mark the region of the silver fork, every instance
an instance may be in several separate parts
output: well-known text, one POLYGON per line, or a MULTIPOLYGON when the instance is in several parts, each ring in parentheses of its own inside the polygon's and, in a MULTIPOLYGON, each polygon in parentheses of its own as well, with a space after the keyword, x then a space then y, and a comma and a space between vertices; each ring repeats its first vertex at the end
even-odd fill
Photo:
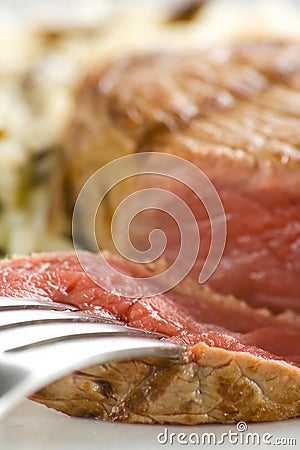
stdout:
POLYGON ((79 312, 73 307, 56 303, 50 303, 33 300, 0 297, 0 418, 12 410, 26 396, 35 392, 48 384, 69 373, 95 364, 99 364, 111 361, 153 357, 180 359, 186 347, 162 341, 162 335, 128 327, 117 321, 103 319, 79 312))

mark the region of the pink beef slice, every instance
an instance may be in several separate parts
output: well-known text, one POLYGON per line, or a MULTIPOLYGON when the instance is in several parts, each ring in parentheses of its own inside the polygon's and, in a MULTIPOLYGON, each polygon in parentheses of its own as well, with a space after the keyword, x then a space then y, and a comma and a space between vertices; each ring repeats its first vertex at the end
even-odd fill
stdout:
POLYGON ((0 295, 18 298, 33 298, 42 301, 53 301, 73 305, 85 312, 104 318, 113 318, 133 327, 163 333, 166 340, 187 345, 181 360, 177 361, 150 359, 116 362, 95 366, 69 375, 34 394, 32 399, 71 415, 96 417, 108 420, 144 423, 171 423, 194 424, 209 422, 233 423, 240 420, 259 421, 283 419, 300 416, 300 322, 297 314, 289 313, 275 315, 265 309, 256 309, 233 297, 216 293, 206 286, 200 286, 189 277, 167 293, 154 296, 140 296, 143 279, 161 271, 160 263, 155 266, 137 265, 105 252, 104 256, 109 264, 121 273, 112 275, 105 265, 100 263, 95 254, 84 252, 80 255, 89 267, 99 274, 100 285, 94 283, 81 266, 75 253, 36 254, 29 257, 18 257, 0 262, 0 295), (122 273, 140 278, 132 281, 132 289, 136 290, 137 296, 128 297, 113 293, 115 284, 126 286, 122 273), (101 287, 101 279, 111 282, 111 292, 101 287))
MULTIPOLYGON (((300 313, 300 73, 300 44, 291 42, 258 41, 246 43, 226 45, 191 53, 161 53, 123 57, 90 74, 80 88, 77 100, 78 106, 65 139, 64 145, 72 194, 69 202, 73 204, 83 184, 95 170, 117 157, 137 152, 161 152, 180 156, 196 165, 211 179, 222 200, 225 211, 228 231, 225 251, 217 269, 208 283, 216 291, 241 298, 254 307, 265 306, 275 312, 290 310, 300 313)), ((138 248, 148 248, 148 232, 156 227, 165 230, 168 241, 164 256, 170 265, 177 256, 179 245, 179 235, 175 222, 163 213, 153 210, 135 221, 133 239, 138 248)), ((190 191, 180 184, 168 181, 168 187, 185 201, 195 215, 201 235, 201 248, 191 275, 198 278, 210 244, 210 228, 205 210, 190 191)), ((109 240, 104 231, 111 213, 124 196, 125 189, 121 189, 106 198, 106 217, 98 222, 97 233, 101 244, 107 249, 109 240)), ((125 192, 132 192, 144 183, 134 181, 125 192)), ((153 186, 166 187, 166 180, 153 180, 153 186)), ((91 206, 87 203, 83 216, 88 214, 91 206)))

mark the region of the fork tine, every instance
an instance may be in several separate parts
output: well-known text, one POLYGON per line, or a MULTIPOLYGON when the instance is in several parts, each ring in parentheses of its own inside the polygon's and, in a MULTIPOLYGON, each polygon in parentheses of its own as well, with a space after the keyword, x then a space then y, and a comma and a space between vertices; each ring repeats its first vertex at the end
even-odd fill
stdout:
POLYGON ((50 342, 68 335, 71 336, 81 334, 93 334, 106 335, 121 334, 146 336, 158 339, 164 336, 160 334, 148 332, 139 329, 129 328, 119 321, 111 319, 101 318, 80 312, 36 309, 34 305, 30 306, 35 309, 19 309, 22 305, 27 304, 22 300, 18 301, 17 309, 15 310, 14 299, 6 299, 6 305, 9 309, 2 310, 0 316, 0 352, 7 351, 21 347, 26 347, 44 342, 50 342))
POLYGON ((64 311, 37 309, 12 309, 1 311, 0 318, 0 331, 6 329, 29 325, 40 324, 58 321, 74 322, 76 321, 80 322, 105 323, 115 325, 124 325, 123 323, 112 319, 99 317, 82 313, 80 312, 77 313, 69 311, 68 312, 64 311))
MULTIPOLYGON (((9 328, 5 325, 11 324, 15 322, 18 323, 17 317, 17 311, 19 311, 20 315, 37 316, 41 310, 41 320, 45 317, 47 313, 42 311, 49 311, 51 315, 56 311, 61 311, 65 314, 68 313, 68 317, 78 318, 80 321, 84 321, 120 325, 125 325, 122 321, 115 319, 92 314, 81 311, 73 305, 63 304, 52 302, 42 302, 38 300, 13 298, 5 297, 0 297, 0 331, 1 329, 1 323, 5 328, 9 328), (9 320, 9 315, 10 311, 13 319, 9 320)), ((19 319, 19 323, 24 321, 19 319)))
POLYGON ((48 319, 44 321, 37 321, 32 324, 21 324, 2 330, 0 334, 0 351, 7 351, 18 347, 36 345, 40 342, 47 341, 52 341, 69 336, 85 334, 96 335, 112 335, 115 333, 122 334, 123 336, 135 334, 144 337, 160 338, 163 336, 158 334, 145 332, 141 330, 137 330, 121 325, 114 325, 101 323, 82 321, 55 320, 55 321, 48 319))
POLYGON ((74 306, 45 300, 45 301, 26 298, 21 298, 1 297, 0 295, 0 311, 19 309, 36 309, 65 310, 69 310, 76 311, 79 309, 74 306))

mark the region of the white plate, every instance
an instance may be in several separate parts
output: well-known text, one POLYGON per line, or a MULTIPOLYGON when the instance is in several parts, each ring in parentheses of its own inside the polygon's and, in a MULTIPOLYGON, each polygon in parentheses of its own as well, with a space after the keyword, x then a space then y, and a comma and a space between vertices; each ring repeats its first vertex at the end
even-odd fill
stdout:
POLYGON ((0 423, 0 450, 113 450, 117 449, 128 450, 151 450, 167 448, 174 449, 219 448, 223 450, 232 449, 268 449, 273 448, 300 449, 300 419, 291 420, 282 422, 258 424, 249 424, 246 431, 237 431, 236 426, 212 425, 204 425, 191 427, 158 425, 154 426, 110 423, 89 419, 82 419, 72 418, 27 400, 20 405, 14 412, 0 423), (195 433, 204 440, 203 433, 214 433, 220 444, 214 445, 208 443, 207 438, 204 445, 195 442, 195 433), (224 443, 220 443, 222 433, 228 433, 233 432, 231 439, 239 439, 239 443, 230 442, 228 437, 224 437, 224 443), (249 433, 257 433, 260 440, 260 445, 252 443, 253 436, 249 433), (171 433, 176 433, 171 445, 171 433), (283 441, 291 438, 297 440, 293 442, 283 441), (166 439, 166 428, 168 432, 168 442, 164 443, 166 439), (188 444, 178 442, 178 438, 182 440, 188 444), (276 443, 276 439, 281 439, 281 443, 276 443), (160 444, 157 437, 160 436, 160 444), (264 438, 267 442, 263 443, 264 438))

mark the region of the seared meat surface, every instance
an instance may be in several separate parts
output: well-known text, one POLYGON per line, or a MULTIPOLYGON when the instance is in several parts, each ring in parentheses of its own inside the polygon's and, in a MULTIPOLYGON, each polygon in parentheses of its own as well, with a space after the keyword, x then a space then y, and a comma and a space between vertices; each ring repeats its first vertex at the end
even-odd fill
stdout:
MULTIPOLYGON (((207 175, 215 186, 222 200, 226 215, 228 236, 225 251, 218 268, 209 281, 209 285, 218 292, 235 295, 255 307, 265 306, 275 312, 289 310, 300 312, 300 49, 299 43, 283 42, 251 42, 216 47, 197 53, 181 54, 177 53, 137 55, 118 59, 87 77, 78 94, 78 108, 65 139, 65 150, 68 163, 73 203, 86 179, 99 167, 117 157, 136 152, 163 152, 180 156, 193 163, 207 175)), ((147 244, 149 231, 155 228, 164 229, 169 242, 164 255, 170 265, 178 253, 179 241, 177 230, 171 220, 157 211, 136 221, 134 232, 135 244, 142 247, 147 244)), ((196 216, 201 236, 201 248, 191 276, 197 278, 207 254, 211 237, 206 212, 197 204, 193 195, 175 184, 169 188, 180 195, 196 216)), ((124 189, 106 198, 106 219, 98 223, 97 233, 102 246, 108 247, 107 222, 118 203, 124 196, 124 189)), ((134 191, 137 187, 134 181, 126 193, 134 191)))

